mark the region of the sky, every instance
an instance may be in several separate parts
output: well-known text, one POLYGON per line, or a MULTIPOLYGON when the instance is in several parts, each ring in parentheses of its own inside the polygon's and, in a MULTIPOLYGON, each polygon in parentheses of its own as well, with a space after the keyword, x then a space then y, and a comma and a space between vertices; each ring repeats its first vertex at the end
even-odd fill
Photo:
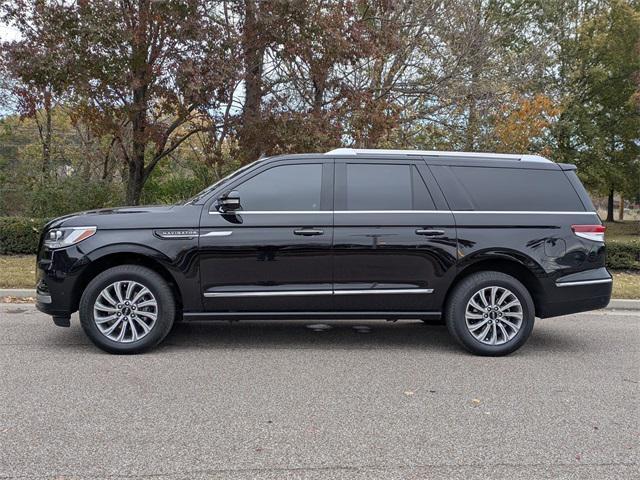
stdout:
POLYGON ((0 23, 0 41, 6 41, 15 40, 19 38, 19 34, 17 30, 5 24, 0 23))

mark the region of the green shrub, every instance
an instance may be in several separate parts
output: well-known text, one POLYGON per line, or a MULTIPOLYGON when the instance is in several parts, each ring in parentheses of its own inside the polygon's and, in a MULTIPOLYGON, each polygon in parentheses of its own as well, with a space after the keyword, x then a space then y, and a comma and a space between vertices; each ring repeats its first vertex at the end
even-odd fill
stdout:
POLYGON ((88 181, 78 177, 68 177, 44 184, 35 185, 28 196, 29 208, 28 214, 37 217, 54 217, 86 210, 122 205, 123 201, 121 188, 116 185, 103 181, 88 181))
POLYGON ((606 245, 607 251, 607 267, 616 270, 640 270, 640 239, 623 240, 618 240, 608 241, 606 245))
POLYGON ((35 254, 37 251, 38 243, 41 231, 48 220, 39 218, 11 217, 0 217, 0 254, 35 254))

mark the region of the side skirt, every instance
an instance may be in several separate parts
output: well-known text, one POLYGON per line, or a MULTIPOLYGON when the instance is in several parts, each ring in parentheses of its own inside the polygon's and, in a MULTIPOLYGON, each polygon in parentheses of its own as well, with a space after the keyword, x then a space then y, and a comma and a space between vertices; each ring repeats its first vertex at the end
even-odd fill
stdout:
POLYGON ((183 312, 183 318, 185 322, 196 321, 223 320, 231 321, 246 320, 282 320, 315 319, 339 320, 362 319, 389 320, 393 321, 401 319, 431 319, 436 320, 441 318, 441 312, 437 311, 405 311, 401 312, 393 311, 380 311, 370 312, 366 311, 344 312, 338 311, 336 312, 183 312))

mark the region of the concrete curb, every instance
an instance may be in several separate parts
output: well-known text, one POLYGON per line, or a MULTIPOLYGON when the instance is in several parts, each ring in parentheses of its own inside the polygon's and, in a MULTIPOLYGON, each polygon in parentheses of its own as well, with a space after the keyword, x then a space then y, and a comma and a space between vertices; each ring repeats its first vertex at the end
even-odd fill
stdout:
MULTIPOLYGON (((618 310, 640 310, 640 300, 628 299, 612 299, 606 309, 618 310)), ((36 294, 35 290, 29 289, 0 289, 0 299, 3 297, 11 297, 24 298, 31 297, 35 298, 36 294)))
POLYGON ((36 294, 35 290, 29 289, 0 289, 0 297, 11 297, 24 298, 31 297, 35 298, 36 294))
POLYGON ((640 310, 640 300, 630 299, 611 299, 610 304, 605 308, 610 309, 635 310, 640 310))

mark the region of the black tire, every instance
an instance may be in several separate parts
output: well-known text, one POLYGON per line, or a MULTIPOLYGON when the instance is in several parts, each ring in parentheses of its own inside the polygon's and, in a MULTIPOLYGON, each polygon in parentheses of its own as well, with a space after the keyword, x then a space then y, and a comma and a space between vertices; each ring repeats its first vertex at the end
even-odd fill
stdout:
POLYGON ((109 269, 96 276, 87 286, 80 300, 79 311, 81 325, 86 334, 95 345, 109 353, 120 354, 132 354, 139 353, 152 348, 159 344, 171 330, 176 314, 175 298, 168 284, 159 274, 148 268, 136 265, 121 265, 109 269), (157 304, 157 317, 150 331, 138 340, 125 343, 114 341, 103 334, 97 326, 94 320, 94 305, 99 294, 108 286, 118 281, 133 281, 149 289, 157 304))
POLYGON ((514 277, 500 272, 485 271, 472 274, 462 280, 455 288, 449 297, 446 307, 445 318, 448 330, 454 339, 470 352, 482 356, 497 356, 508 355, 522 346, 530 335, 534 325, 535 313, 533 301, 529 292, 525 286, 514 277), (511 339, 500 345, 488 345, 475 338, 469 330, 465 317, 467 305, 474 294, 484 288, 493 286, 502 287, 507 289, 515 295, 520 303, 522 310, 522 323, 519 330, 511 339))

